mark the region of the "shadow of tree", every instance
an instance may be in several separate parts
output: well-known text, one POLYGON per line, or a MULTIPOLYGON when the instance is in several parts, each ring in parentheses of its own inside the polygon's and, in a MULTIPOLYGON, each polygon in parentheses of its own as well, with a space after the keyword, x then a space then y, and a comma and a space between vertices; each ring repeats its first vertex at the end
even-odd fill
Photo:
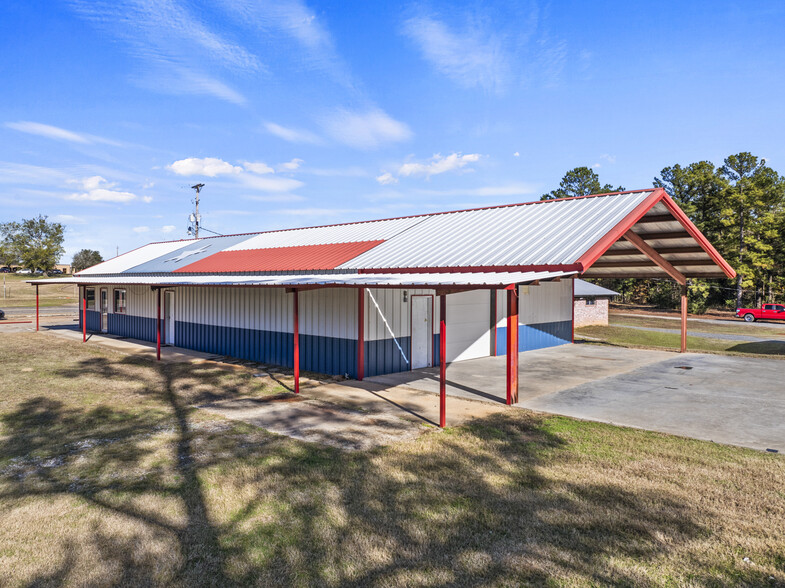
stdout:
MULTIPOLYGON (((61 371, 60 376, 129 379, 140 365, 154 373, 138 393, 156 401, 156 408, 105 406, 82 411, 45 396, 34 397, 2 417, 4 436, 0 444, 2 500, 73 495, 104 512, 115 513, 174 538, 175 551, 157 559, 145 551, 144 539, 131 534, 118 535, 98 526, 92 530, 93 555, 112 569, 99 583, 117 585, 180 584, 190 586, 267 585, 318 586, 496 585, 547 584, 555 578, 569 578, 580 583, 647 586, 658 583, 644 572, 679 548, 709 533, 693 503, 648 486, 628 489, 613 480, 570 475, 562 437, 549 431, 542 416, 523 411, 480 419, 464 427, 429 434, 417 442, 398 448, 349 453, 271 435, 241 424, 205 425, 194 405, 237 397, 243 393, 236 385, 227 385, 221 369, 187 364, 155 364, 129 356, 121 360, 93 357, 61 371), (157 434, 166 438, 170 459, 164 464, 149 464, 156 452, 149 439, 157 434), (149 495, 175 500, 179 518, 137 499, 149 495), (633 560, 642 565, 620 565, 633 560)), ((58 568, 32 580, 30 586, 80 583, 70 572, 75 555, 69 550, 58 568)), ((719 569, 695 570, 693 578, 700 585, 719 569)), ((743 580, 754 583, 768 580, 750 567, 743 580)))
POLYGON ((785 341, 781 340, 769 340, 765 341, 740 343, 729 348, 728 351, 751 354, 785 356, 785 341))

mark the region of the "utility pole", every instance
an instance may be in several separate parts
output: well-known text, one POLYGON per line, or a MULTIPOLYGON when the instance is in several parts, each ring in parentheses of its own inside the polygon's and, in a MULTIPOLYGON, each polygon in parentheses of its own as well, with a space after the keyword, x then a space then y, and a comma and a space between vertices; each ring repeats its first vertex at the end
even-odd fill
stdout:
POLYGON ((189 234, 192 230, 195 238, 199 239, 199 226, 200 222, 199 205, 199 197, 201 189, 205 186, 202 182, 190 187, 195 190, 196 194, 195 201, 194 200, 195 208, 194 213, 190 215, 189 220, 193 223, 191 228, 189 226, 189 234))

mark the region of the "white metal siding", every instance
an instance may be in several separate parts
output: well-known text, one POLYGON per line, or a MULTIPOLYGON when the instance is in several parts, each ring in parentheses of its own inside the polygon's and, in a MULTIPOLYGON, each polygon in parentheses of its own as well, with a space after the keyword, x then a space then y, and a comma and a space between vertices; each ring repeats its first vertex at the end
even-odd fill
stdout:
MULTIPOLYGON (((521 286, 519 290, 519 325, 529 325, 567 321, 572 321, 572 279, 563 279, 559 282, 544 282, 537 286, 521 286)), ((497 300, 497 328, 506 328, 507 306, 506 302, 507 296, 506 291, 498 291, 497 300)))
POLYGON ((447 345, 446 354, 448 362, 457 361, 488 356, 491 348, 490 316, 490 293, 486 289, 453 294, 447 296, 447 345))

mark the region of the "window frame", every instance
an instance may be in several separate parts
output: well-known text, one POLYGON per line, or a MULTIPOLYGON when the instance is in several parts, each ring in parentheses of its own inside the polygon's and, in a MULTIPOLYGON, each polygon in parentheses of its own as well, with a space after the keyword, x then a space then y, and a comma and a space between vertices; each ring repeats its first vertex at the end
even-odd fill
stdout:
POLYGON ((84 295, 86 302, 86 306, 87 310, 96 310, 97 306, 96 287, 86 287, 85 290, 84 295), (88 294, 88 292, 92 293, 92 299, 88 294))
POLYGON ((114 288, 113 291, 113 312, 116 314, 127 314, 127 290, 124 288, 114 288), (122 304, 118 306, 118 294, 122 293, 122 304))

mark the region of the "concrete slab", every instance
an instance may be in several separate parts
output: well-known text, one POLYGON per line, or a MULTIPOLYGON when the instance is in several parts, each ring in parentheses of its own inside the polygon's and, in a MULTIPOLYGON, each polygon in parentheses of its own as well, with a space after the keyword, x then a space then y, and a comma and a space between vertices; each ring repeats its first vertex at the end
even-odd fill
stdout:
MULTIPOLYGON (((665 351, 646 351, 578 343, 521 353, 519 357, 519 401, 535 398, 603 378, 626 372, 673 357, 674 353, 665 351)), ((506 403, 506 357, 489 357, 452 363, 447 368, 447 394, 455 397, 501 403, 506 403)), ((437 394, 439 390, 439 368, 426 368, 412 371, 367 378, 368 382, 390 386, 403 386, 428 393, 437 394)))
POLYGON ((681 355, 674 354, 668 359, 624 373, 590 382, 548 395, 522 401, 522 407, 584 419, 600 421, 759 449, 774 449, 785 453, 785 387, 783 383, 785 361, 689 353, 681 355))

